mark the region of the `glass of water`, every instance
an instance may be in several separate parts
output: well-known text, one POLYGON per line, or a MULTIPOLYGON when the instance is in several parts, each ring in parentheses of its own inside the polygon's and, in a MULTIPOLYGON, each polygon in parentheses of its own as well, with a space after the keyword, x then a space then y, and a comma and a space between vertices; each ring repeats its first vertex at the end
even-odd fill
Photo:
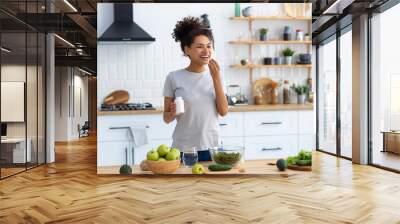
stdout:
POLYGON ((185 167, 191 167, 198 162, 198 156, 197 151, 195 147, 193 147, 189 149, 184 151, 182 156, 182 160, 185 167))

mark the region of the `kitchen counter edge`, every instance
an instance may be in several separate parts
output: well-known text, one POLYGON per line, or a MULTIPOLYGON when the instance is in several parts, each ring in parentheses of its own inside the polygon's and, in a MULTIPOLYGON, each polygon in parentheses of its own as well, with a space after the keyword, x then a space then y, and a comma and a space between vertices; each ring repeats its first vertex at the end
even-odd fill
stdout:
MULTIPOLYGON (((287 104, 265 105, 247 105, 229 106, 229 112, 243 112, 264 111, 274 111, 297 110, 312 110, 314 109, 314 105, 309 103, 307 104, 287 104)), ((155 114, 159 114, 163 113, 163 109, 162 107, 158 107, 154 110, 150 110, 116 111, 97 111, 97 115, 99 116, 114 115, 138 115, 155 114)))

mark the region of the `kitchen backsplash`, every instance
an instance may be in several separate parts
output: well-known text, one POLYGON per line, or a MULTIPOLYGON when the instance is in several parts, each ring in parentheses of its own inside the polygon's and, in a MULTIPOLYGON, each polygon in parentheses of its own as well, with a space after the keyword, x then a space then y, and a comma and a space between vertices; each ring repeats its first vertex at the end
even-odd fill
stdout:
MULTIPOLYGON (((241 59, 248 58, 249 46, 229 44, 230 40, 236 40, 241 36, 249 37, 252 35, 258 38, 258 32, 250 34, 248 28, 248 21, 234 21, 228 18, 234 16, 234 4, 202 4, 201 9, 195 4, 140 4, 134 4, 134 21, 151 35, 156 38, 155 42, 146 45, 134 44, 127 42, 98 42, 97 52, 98 62, 98 108, 108 93, 115 90, 124 89, 130 92, 130 102, 149 102, 156 106, 162 106, 163 102, 162 92, 165 78, 169 72, 183 68, 189 64, 189 60, 183 56, 179 44, 172 39, 171 34, 177 21, 188 15, 197 16, 207 13, 213 30, 215 45, 215 57, 220 65, 225 87, 231 84, 239 84, 248 98, 251 93, 251 87, 248 69, 230 68, 231 64, 239 64, 241 59), (154 15, 159 15, 163 20, 162 27, 158 20, 154 19, 154 15)), ((276 81, 287 79, 292 83, 305 83, 309 72, 306 68, 258 68, 253 70, 253 81, 263 77, 268 77, 276 81)), ((293 29, 292 37, 296 29, 303 29, 307 34, 308 21, 284 21, 280 20, 266 21, 254 21, 253 30, 258 31, 261 27, 269 28, 268 39, 281 39, 283 27, 289 25, 293 29)), ((308 45, 281 45, 253 45, 253 62, 260 64, 263 57, 274 57, 279 56, 282 49, 290 47, 298 53, 307 53, 308 45)), ((255 15, 275 15, 283 12, 283 4, 249 4, 242 3, 240 7, 253 6, 255 15)))

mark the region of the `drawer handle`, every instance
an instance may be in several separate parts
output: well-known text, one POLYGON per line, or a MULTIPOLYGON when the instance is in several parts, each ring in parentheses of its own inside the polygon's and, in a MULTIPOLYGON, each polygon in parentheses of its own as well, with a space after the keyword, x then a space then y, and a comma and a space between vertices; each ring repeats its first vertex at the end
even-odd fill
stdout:
POLYGON ((261 125, 269 125, 278 124, 282 124, 282 122, 262 122, 261 125))
POLYGON ((281 147, 277 147, 275 148, 262 148, 262 151, 273 151, 282 150, 282 148, 281 147))
POLYGON ((229 124, 224 123, 220 123, 219 126, 227 126, 229 124))
MULTIPOLYGON (((130 127, 128 126, 123 126, 121 127, 109 127, 109 129, 114 129, 112 130, 117 129, 130 129, 130 127)), ((150 126, 148 125, 142 127, 146 128, 150 128, 150 126)))

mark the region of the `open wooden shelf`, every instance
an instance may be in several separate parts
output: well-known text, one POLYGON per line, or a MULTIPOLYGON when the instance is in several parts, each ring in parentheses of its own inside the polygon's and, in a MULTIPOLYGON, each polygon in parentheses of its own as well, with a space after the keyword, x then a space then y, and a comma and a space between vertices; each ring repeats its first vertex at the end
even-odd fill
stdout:
POLYGON ((247 44, 251 45, 254 44, 306 44, 311 45, 312 43, 312 41, 302 41, 292 40, 288 41, 280 40, 269 40, 265 41, 253 40, 235 40, 233 41, 229 41, 230 44, 247 44))
POLYGON ((254 64, 243 65, 239 64, 234 64, 236 65, 232 65, 229 67, 238 68, 310 68, 313 66, 310 64, 298 64, 284 65, 286 64, 278 65, 272 65, 254 64))
POLYGON ((295 17, 287 16, 251 16, 249 17, 230 17, 231 20, 241 20, 245 21, 252 20, 312 20, 312 17, 302 16, 295 17))

